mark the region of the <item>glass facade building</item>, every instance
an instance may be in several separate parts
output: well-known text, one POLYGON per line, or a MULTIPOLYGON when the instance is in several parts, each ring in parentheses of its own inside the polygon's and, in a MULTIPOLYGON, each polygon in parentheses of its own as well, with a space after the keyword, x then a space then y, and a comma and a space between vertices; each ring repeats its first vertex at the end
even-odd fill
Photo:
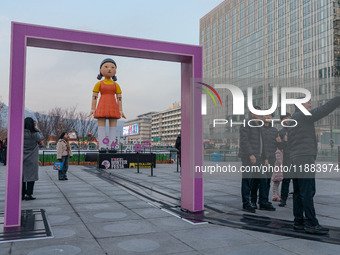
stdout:
MULTIPOLYGON (((272 103, 271 88, 282 86, 303 87, 309 90, 312 96, 313 107, 319 106, 339 93, 340 59, 340 16, 340 1, 330 0, 246 0, 242 1, 226 0, 200 19, 200 44, 203 48, 203 76, 207 83, 234 82, 239 79, 247 79, 247 82, 240 82, 239 87, 246 93, 246 86, 253 87, 253 103, 265 109, 269 109, 272 103)), ((204 118, 204 136, 206 140, 218 140, 235 147, 238 143, 237 136, 229 134, 237 131, 227 127, 213 128, 212 123, 213 119, 220 118, 239 120, 243 116, 232 116, 232 99, 229 91, 218 91, 224 103, 218 110, 212 106, 212 101, 207 100, 208 108, 207 114, 204 118)), ((319 135, 319 141, 333 139, 336 144, 340 144, 340 112, 338 110, 317 123, 317 128, 323 136, 319 135)), ((278 119, 278 110, 275 115, 278 119)))

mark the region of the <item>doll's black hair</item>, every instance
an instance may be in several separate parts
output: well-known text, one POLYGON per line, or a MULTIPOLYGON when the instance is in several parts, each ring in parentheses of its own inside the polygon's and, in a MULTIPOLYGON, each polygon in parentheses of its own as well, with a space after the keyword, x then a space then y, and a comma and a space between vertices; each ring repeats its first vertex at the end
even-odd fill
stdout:
MULTIPOLYGON (((117 69, 117 65, 116 63, 113 59, 109 58, 104 59, 101 63, 100 66, 100 69, 104 63, 113 63, 116 67, 117 69)), ((99 75, 97 77, 98 80, 101 80, 103 76, 100 72, 99 75)), ((115 81, 118 79, 116 78, 118 77, 114 76, 112 77, 113 81, 115 81)))

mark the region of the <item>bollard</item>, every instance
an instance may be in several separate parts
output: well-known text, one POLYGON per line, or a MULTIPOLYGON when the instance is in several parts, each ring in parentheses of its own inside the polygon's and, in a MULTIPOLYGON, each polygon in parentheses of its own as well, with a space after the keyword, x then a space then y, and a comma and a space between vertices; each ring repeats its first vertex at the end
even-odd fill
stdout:
POLYGON ((80 150, 78 150, 78 165, 80 165, 80 150))
POLYGON ((139 171, 139 152, 135 152, 137 153, 137 173, 141 173, 139 171))
POLYGON ((151 177, 155 177, 153 175, 153 163, 151 161, 151 177))
POLYGON ((338 146, 338 168, 340 165, 340 146, 338 146))
POLYGON ((43 149, 43 157, 42 162, 43 160, 42 165, 43 167, 44 165, 44 153, 45 151, 43 149))

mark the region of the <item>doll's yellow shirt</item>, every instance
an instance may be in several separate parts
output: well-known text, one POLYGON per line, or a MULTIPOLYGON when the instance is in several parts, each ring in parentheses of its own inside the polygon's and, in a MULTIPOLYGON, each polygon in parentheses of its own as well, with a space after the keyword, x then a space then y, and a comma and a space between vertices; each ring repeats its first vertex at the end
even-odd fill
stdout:
MULTIPOLYGON (((100 81, 96 83, 94 88, 93 91, 94 92, 99 93, 100 89, 100 87, 101 81, 100 81)), ((108 85, 111 84, 113 85, 114 83, 114 81, 110 79, 111 80, 107 79, 104 79, 103 82, 108 85)), ((119 83, 115 83, 116 85, 116 94, 120 94, 122 93, 119 85, 117 84, 119 83)))

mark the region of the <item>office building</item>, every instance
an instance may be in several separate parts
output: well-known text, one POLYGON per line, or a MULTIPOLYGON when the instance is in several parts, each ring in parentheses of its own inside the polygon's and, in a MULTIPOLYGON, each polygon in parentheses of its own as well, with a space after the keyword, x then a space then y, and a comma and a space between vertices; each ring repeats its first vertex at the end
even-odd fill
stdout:
POLYGON ((175 102, 167 109, 163 111, 156 113, 152 115, 152 145, 163 145, 174 146, 177 137, 181 131, 181 103, 175 102))
MULTIPOLYGON (((232 82, 238 86, 246 93, 247 87, 253 87, 253 103, 265 109, 269 109, 272 103, 272 87, 303 87, 309 90, 312 95, 313 107, 319 106, 339 93, 338 77, 340 76, 340 1, 330 0, 246 0, 242 1, 226 0, 200 19, 200 44, 203 48, 203 77, 209 83, 232 82), (249 79, 241 82, 237 84, 238 79, 249 79)), ((206 139, 219 140, 232 146, 238 146, 237 130, 229 127, 214 128, 212 120, 218 118, 232 119, 236 121, 240 120, 243 116, 232 116, 232 99, 230 93, 226 89, 219 92, 223 102, 223 107, 213 107, 212 100, 207 100, 209 110, 204 118, 204 135, 206 139)), ((320 143, 326 143, 331 139, 340 145, 340 114, 338 110, 317 123, 319 134, 320 143)), ((278 119, 279 111, 275 111, 278 119)))

